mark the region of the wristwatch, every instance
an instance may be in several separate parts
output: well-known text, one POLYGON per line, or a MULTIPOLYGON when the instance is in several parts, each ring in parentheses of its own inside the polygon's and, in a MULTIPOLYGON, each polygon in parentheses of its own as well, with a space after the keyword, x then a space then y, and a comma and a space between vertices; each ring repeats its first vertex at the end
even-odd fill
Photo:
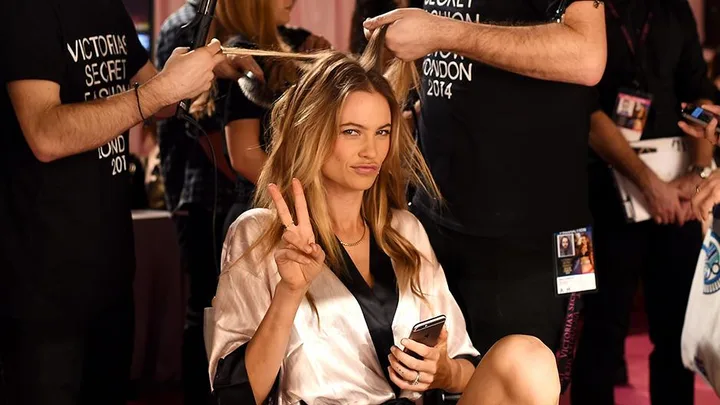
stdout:
POLYGON ((707 179, 711 174, 713 170, 713 168, 709 166, 708 166, 691 165, 688 169, 688 173, 694 173, 698 175, 703 179, 707 179))

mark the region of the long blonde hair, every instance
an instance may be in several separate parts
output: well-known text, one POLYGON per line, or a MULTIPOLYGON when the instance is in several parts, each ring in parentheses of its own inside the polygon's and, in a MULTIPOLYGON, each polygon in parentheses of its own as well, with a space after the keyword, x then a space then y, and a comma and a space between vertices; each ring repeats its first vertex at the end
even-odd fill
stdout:
MULTIPOLYGON (((391 109, 392 122, 390 149, 373 186, 364 193, 361 214, 365 219, 380 249, 392 259, 400 289, 423 297, 418 278, 422 257, 416 248, 391 226, 394 210, 407 210, 407 186, 412 184, 438 199, 440 195, 428 168, 402 115, 401 102, 417 76, 414 65, 397 60, 389 64, 382 60, 384 45, 384 30, 374 35, 364 54, 358 59, 334 50, 318 54, 316 60, 307 66, 299 82, 287 90, 276 103, 271 114, 271 144, 269 156, 262 170, 256 187, 255 206, 272 209, 274 205, 266 187, 271 183, 277 184, 294 217, 294 201, 291 184, 293 178, 298 178, 303 185, 309 214, 317 242, 326 249, 327 265, 342 277, 345 269, 341 247, 332 228, 321 171, 322 166, 332 153, 338 132, 339 114, 349 94, 356 91, 377 92, 386 99, 391 109)), ((270 253, 280 240, 284 229, 281 220, 276 216, 266 232, 251 246, 250 250, 263 246, 266 254, 270 253)))

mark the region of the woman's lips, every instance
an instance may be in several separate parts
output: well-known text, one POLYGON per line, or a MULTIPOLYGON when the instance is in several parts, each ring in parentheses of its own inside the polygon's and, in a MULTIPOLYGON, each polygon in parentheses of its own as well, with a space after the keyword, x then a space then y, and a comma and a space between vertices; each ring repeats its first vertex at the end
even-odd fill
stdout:
POLYGON ((366 175, 373 175, 377 174, 379 170, 379 166, 377 165, 355 165, 357 166, 352 166, 353 170, 355 170, 357 174, 366 175))

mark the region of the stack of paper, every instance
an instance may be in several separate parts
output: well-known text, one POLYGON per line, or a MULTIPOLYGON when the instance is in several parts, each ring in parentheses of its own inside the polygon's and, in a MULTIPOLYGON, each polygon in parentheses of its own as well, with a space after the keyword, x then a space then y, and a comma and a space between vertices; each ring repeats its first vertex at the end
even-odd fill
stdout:
MULTIPOLYGON (((686 139, 679 137, 644 140, 630 142, 631 147, 636 150, 640 158, 650 169, 654 171, 661 180, 669 182, 685 174, 691 163, 686 139)), ((642 222, 652 218, 647 209, 647 203, 642 193, 637 186, 617 171, 613 170, 619 193, 625 209, 626 217, 629 222, 642 222)))

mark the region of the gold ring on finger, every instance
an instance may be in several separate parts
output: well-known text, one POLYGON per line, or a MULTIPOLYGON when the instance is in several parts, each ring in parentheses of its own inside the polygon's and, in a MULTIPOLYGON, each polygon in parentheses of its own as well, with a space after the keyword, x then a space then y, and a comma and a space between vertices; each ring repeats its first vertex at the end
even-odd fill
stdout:
POLYGON ((418 385, 420 378, 420 372, 418 371, 416 371, 416 376, 412 383, 412 385, 418 385))

